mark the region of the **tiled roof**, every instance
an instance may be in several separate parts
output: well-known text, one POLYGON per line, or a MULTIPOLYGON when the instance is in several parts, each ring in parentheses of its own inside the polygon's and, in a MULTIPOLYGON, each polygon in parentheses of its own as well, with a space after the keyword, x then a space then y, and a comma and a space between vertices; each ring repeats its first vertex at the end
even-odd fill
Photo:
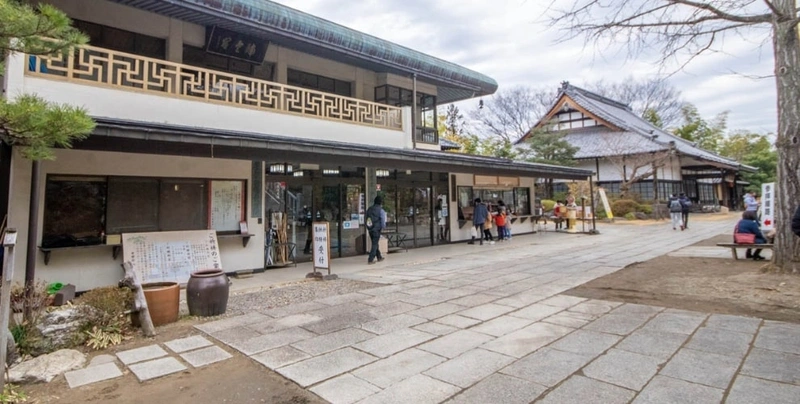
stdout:
MULTIPOLYGON (((703 149, 684 139, 655 126, 634 113, 629 106, 564 82, 560 91, 559 98, 563 95, 567 95, 584 109, 623 131, 621 132, 607 132, 619 134, 620 138, 613 138, 614 147, 608 147, 607 142, 597 141, 596 135, 600 134, 605 131, 604 127, 582 129, 568 132, 567 138, 572 144, 581 148, 578 154, 584 158, 593 157, 602 157, 613 154, 613 150, 626 150, 623 146, 631 148, 630 154, 649 151, 668 150, 672 141, 678 153, 698 159, 739 169, 755 171, 755 168, 741 164, 731 159, 723 157, 703 149)), ((610 135, 604 134, 608 140, 610 135)))
POLYGON ((574 157, 578 159, 585 158, 604 157, 623 154, 635 154, 653 152, 657 151, 668 150, 668 147, 652 142, 642 136, 628 131, 622 132, 614 131, 604 127, 592 127, 589 128, 567 132, 564 138, 570 144, 579 148, 574 157))

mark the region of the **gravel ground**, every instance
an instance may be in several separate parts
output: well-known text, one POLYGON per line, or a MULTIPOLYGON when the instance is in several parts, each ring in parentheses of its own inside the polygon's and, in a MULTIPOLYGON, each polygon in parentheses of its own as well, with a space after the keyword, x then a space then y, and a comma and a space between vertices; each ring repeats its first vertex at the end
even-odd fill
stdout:
POLYGON ((228 302, 226 316, 237 315, 249 312, 284 306, 291 304, 305 302, 336 295, 344 294, 387 285, 382 284, 343 279, 329 281, 307 280, 274 286, 260 291, 231 295, 228 302))

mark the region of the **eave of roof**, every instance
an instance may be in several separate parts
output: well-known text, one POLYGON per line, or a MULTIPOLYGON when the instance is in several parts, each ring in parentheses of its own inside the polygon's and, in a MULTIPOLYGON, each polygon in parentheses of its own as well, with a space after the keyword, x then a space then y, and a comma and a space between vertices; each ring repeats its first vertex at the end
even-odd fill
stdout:
POLYGON ((461 66, 349 28, 268 0, 111 0, 119 3, 206 26, 217 25, 236 31, 249 33, 284 46, 335 60, 357 65, 376 71, 407 75, 417 74, 419 80, 428 81, 440 87, 438 102, 442 104, 495 93, 498 86, 495 80, 485 75, 461 66))
MULTIPOLYGON (((214 154, 215 147, 239 151, 226 158, 250 159, 268 161, 278 159, 285 161, 295 158, 313 158, 315 163, 341 165, 344 157, 349 165, 374 166, 378 161, 382 167, 388 168, 470 173, 474 174, 520 176, 577 180, 585 180, 593 174, 592 170, 516 161, 499 158, 438 151, 399 149, 385 147, 297 138, 256 133, 227 131, 96 117, 97 126, 91 137, 82 142, 89 146, 102 137, 124 138, 139 141, 141 145, 151 142, 159 142, 207 147, 213 157, 225 158, 220 153, 214 154)), ((155 148, 153 154, 182 154, 181 147, 155 148)), ((118 151, 133 152, 121 146, 118 151)), ((75 148, 85 147, 78 143, 75 148)), ((191 154, 202 157, 206 154, 191 154)))

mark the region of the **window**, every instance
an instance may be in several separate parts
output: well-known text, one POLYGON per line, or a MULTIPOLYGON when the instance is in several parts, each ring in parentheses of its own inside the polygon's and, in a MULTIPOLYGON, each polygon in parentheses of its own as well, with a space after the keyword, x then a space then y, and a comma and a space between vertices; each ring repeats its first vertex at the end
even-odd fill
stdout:
POLYGON ((217 220, 213 227, 218 231, 233 232, 238 230, 238 223, 245 218, 245 180, 171 179, 167 178, 51 176, 46 180, 44 226, 42 247, 66 247, 99 244, 103 242, 102 235, 136 232, 198 230, 211 228, 212 218, 217 220), (214 187, 220 188, 213 194, 209 191, 214 187))
POLYGON ((207 52, 201 48, 184 45, 183 50, 183 62, 188 65, 226 72, 234 74, 238 74, 270 81, 274 80, 274 64, 265 62, 260 65, 255 65, 251 63, 233 58, 207 52))
POLYGON ((76 28, 85 33, 89 36, 91 45, 108 49, 159 59, 165 59, 166 55, 166 43, 165 39, 150 36, 123 30, 107 26, 74 19, 73 24, 76 28))
MULTIPOLYGON (((436 96, 426 94, 417 91, 416 131, 415 136, 417 141, 432 144, 438 144, 438 140, 436 102, 436 96)), ((401 107, 406 106, 412 106, 413 94, 412 90, 389 85, 375 86, 375 102, 401 107)))
POLYGON ((311 89, 347 97, 352 97, 352 92, 351 83, 349 82, 300 71, 293 69, 288 69, 287 74, 287 84, 294 86, 311 89))
POLYGON ((473 189, 473 187, 461 186, 457 186, 458 198, 458 208, 466 213, 467 218, 471 217, 473 206, 473 202, 475 198, 481 198, 482 202, 492 205, 496 205, 498 201, 502 200, 509 210, 516 215, 531 215, 530 196, 530 189, 521 187, 510 189, 473 189))
POLYGON ((514 192, 514 207, 513 211, 518 215, 531 215, 530 196, 530 188, 515 188, 513 192, 514 192))

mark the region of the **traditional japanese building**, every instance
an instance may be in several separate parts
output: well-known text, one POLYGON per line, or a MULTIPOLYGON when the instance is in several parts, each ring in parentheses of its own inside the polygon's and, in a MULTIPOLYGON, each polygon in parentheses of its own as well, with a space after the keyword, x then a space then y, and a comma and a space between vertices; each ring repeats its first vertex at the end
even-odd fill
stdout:
MULTIPOLYGON (((565 132, 565 140, 579 149, 575 155, 577 167, 594 171, 593 179, 609 193, 619 194, 621 184, 643 174, 653 173, 632 184, 628 192, 637 194, 644 200, 665 200, 672 194, 684 192, 698 205, 721 205, 736 209, 742 201, 744 183, 739 175, 743 171, 755 171, 755 169, 703 149, 691 142, 653 125, 638 115, 627 105, 570 84, 563 82, 556 100, 545 116, 537 123, 536 128, 548 128, 565 132)), ((561 182, 555 191, 566 191, 566 184, 561 182)), ((532 131, 520 141, 535 135, 536 131, 532 131)))
POLYGON ((525 233, 535 230, 530 219, 536 178, 587 179, 592 170, 559 167, 443 152, 435 125, 438 105, 493 94, 498 84, 484 74, 266 0, 44 0, 65 11, 91 42, 63 56, 10 55, 4 75, 4 97, 33 92, 49 101, 85 107, 98 124, 93 134, 70 149, 58 149, 55 160, 33 163, 5 144, 0 158, 10 184, 6 192, 8 225, 19 229, 15 275, 19 280, 32 265, 38 279, 76 284, 79 291, 116 283, 122 276, 119 234, 213 229, 217 232, 223 270, 230 272, 262 269, 268 264, 265 249, 277 212, 288 218, 288 242, 294 246, 291 255, 302 261, 311 220, 330 224, 332 257, 362 254, 365 247, 364 211, 375 195, 383 195, 394 242, 407 249, 469 239, 469 219, 462 212, 476 196, 492 201, 502 198, 517 216, 512 232, 525 233), (35 225, 27 244, 29 218, 35 225))

